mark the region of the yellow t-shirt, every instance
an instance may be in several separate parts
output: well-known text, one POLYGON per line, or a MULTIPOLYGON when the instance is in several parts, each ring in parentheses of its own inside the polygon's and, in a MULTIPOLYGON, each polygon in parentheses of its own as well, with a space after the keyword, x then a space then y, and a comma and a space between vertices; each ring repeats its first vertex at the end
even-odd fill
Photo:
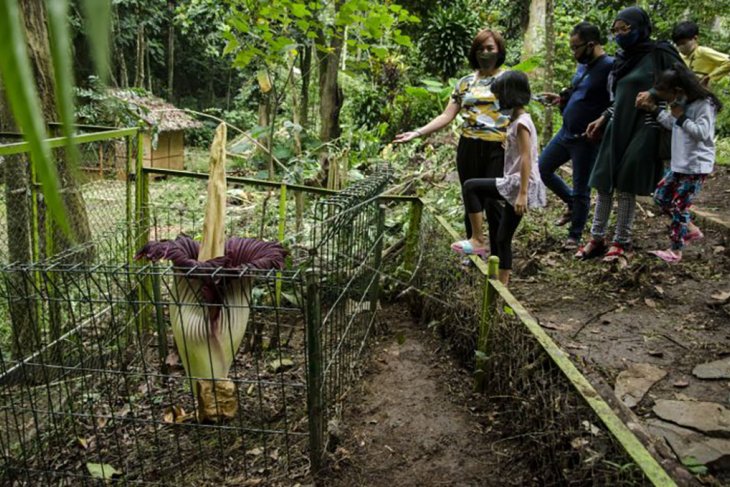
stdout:
POLYGON ((462 136, 484 140, 501 142, 506 139, 506 132, 510 119, 509 114, 503 113, 499 110, 499 106, 495 96, 491 90, 491 84, 505 71, 500 71, 494 77, 476 79, 476 74, 467 75, 458 81, 452 94, 452 98, 461 108, 460 113, 463 119, 460 130, 462 136))
POLYGON ((691 70, 696 74, 701 77, 709 75, 711 80, 714 81, 730 73, 730 57, 726 54, 717 51, 708 47, 702 46, 697 46, 694 51, 687 56, 681 55, 682 58, 691 70))

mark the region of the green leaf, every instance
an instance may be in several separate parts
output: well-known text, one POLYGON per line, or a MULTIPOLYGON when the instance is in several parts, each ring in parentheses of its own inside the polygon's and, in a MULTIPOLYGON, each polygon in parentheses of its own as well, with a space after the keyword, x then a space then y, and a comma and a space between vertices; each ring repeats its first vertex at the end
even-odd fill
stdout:
POLYGON ((305 4, 296 3, 298 4, 293 4, 291 8, 291 13, 295 16, 299 18, 302 18, 310 15, 310 13, 305 4))
POLYGON ((51 215, 65 233, 71 234, 63 202, 60 195, 57 173, 51 158, 50 150, 46 141, 46 132, 38 95, 36 90, 22 29, 23 24, 18 7, 17 0, 2 0, 0 4, 0 46, 0 70, 13 116, 30 148, 32 163, 42 187, 51 215))
POLYGON ((82 1, 85 19, 88 29, 88 40, 99 78, 105 85, 109 75, 109 55, 111 20, 111 0, 86 0, 82 1))
POLYGON ((682 458, 682 464, 691 472, 695 474, 702 475, 707 475, 708 471, 707 467, 703 464, 696 458, 693 456, 689 456, 682 458))
POLYGON ((53 65, 55 89, 59 119, 62 123, 63 135, 67 138, 66 151, 66 157, 72 168, 76 168, 78 164, 78 152, 74 140, 74 125, 73 74, 72 70, 73 62, 71 55, 71 44, 67 20, 69 4, 68 0, 46 0, 46 5, 48 20, 49 43, 53 65))
POLYGON ((544 60, 542 56, 537 55, 533 56, 510 68, 512 70, 520 71, 528 73, 541 66, 542 66, 544 60))
POLYGON ((109 480, 116 476, 122 475, 122 473, 109 464, 87 463, 86 466, 89 473, 92 477, 98 479, 109 480))

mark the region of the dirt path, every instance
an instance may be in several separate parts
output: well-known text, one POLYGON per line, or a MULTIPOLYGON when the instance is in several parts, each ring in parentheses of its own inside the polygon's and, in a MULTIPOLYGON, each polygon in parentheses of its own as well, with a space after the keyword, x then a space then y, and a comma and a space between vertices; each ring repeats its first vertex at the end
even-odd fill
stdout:
MULTIPOLYGON (((390 310, 388 319, 390 330, 373 345, 374 357, 363 381, 347 399, 344 409, 343 426, 340 436, 346 443, 338 447, 335 456, 333 471, 326 482, 327 486, 466 486, 503 485, 497 467, 498 453, 490 448, 489 433, 485 434, 488 413, 473 404, 480 398, 471 394, 469 377, 449 359, 427 332, 416 328, 405 315, 390 310)), ((482 397, 479 405, 487 402, 482 397)))

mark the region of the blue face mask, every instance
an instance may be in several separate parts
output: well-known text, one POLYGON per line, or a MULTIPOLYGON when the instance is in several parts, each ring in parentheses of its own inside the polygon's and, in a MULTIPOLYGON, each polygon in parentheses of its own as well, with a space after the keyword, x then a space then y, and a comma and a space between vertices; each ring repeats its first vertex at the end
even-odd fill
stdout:
POLYGON ((618 34, 615 36, 615 40, 619 47, 625 50, 636 44, 639 38, 639 32, 636 30, 632 30, 628 33, 624 34, 618 34))

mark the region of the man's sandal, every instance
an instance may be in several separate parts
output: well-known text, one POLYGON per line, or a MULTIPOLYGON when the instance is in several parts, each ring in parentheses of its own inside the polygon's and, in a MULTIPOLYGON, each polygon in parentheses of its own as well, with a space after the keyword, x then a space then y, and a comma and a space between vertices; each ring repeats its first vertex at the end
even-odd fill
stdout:
POLYGON ((604 254, 607 248, 606 243, 604 239, 591 239, 586 245, 579 247, 574 257, 581 260, 585 260, 597 257, 604 254))

